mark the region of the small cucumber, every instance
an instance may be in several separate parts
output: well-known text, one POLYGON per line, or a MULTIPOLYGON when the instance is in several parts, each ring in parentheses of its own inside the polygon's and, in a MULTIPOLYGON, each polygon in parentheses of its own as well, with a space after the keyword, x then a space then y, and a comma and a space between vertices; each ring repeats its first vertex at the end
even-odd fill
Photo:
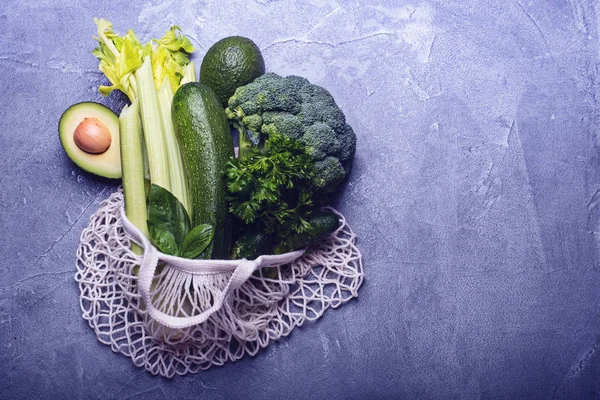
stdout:
POLYGON ((313 240, 330 234, 340 227, 340 222, 338 216, 332 212, 323 211, 314 214, 310 219, 310 223, 314 230, 311 236, 313 240))
POLYGON ((326 211, 314 213, 314 215, 308 220, 313 229, 307 234, 296 235, 291 241, 284 246, 280 245, 275 247, 274 254, 280 254, 306 247, 318 240, 318 239, 331 234, 339 228, 340 222, 338 217, 335 213, 326 211))
POLYGON ((254 259, 264 254, 270 254, 273 244, 273 239, 272 237, 261 232, 247 232, 238 239, 233 246, 232 251, 232 259, 240 259, 244 258, 249 259, 254 259))
POLYGON ((231 239, 231 224, 226 197, 225 171, 227 162, 234 156, 233 142, 227 119, 222 106, 215 93, 208 86, 195 82, 183 84, 175 93, 172 104, 172 118, 181 153, 190 191, 192 213, 191 217, 193 226, 205 223, 211 224, 216 228, 212 242, 199 258, 224 259, 228 257, 231 239))

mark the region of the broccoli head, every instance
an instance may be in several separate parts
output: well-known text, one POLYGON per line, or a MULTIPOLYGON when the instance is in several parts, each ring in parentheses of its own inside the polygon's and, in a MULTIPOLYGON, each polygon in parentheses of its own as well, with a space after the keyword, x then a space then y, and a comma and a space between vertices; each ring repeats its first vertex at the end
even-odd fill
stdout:
POLYGON ((349 173, 356 146, 356 134, 346 122, 344 115, 329 92, 320 86, 310 83, 307 79, 296 76, 282 77, 273 73, 268 73, 259 77, 252 82, 237 89, 235 93, 229 100, 226 114, 242 132, 247 134, 254 146, 260 142, 264 143, 266 137, 274 133, 279 133, 299 141, 304 145, 307 154, 311 156, 315 165, 316 175, 314 181, 315 190, 326 193, 333 192, 349 173))

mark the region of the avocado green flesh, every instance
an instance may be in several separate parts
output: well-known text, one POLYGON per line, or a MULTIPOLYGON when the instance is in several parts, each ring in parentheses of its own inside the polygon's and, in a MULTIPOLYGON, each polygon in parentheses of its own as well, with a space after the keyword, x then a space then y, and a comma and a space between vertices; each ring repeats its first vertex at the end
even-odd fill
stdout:
POLYGON ((202 62, 200 70, 200 82, 207 85, 213 89, 224 107, 228 100, 234 93, 237 88, 251 82, 265 72, 264 60, 260 51, 254 42, 247 38, 239 36, 233 36, 222 39, 214 44, 207 52, 202 62))
POLYGON ((58 130, 61 144, 69 158, 77 165, 84 170, 102 177, 118 179, 122 177, 119 140, 119 123, 118 116, 108 108, 101 104, 92 102, 81 102, 73 105, 66 110, 60 118, 58 130), (75 142, 74 137, 75 129, 86 118, 94 118, 102 122, 111 133, 111 143, 109 148, 104 153, 98 154, 90 154, 80 149, 75 142))
POLYGON ((202 258, 223 259, 228 258, 231 238, 231 223, 227 207, 225 175, 227 162, 234 156, 232 137, 224 110, 214 92, 208 86, 194 82, 181 86, 175 94, 172 105, 172 117, 190 190, 193 213, 192 222, 194 226, 205 223, 215 226, 215 233, 210 246, 201 256, 202 258))

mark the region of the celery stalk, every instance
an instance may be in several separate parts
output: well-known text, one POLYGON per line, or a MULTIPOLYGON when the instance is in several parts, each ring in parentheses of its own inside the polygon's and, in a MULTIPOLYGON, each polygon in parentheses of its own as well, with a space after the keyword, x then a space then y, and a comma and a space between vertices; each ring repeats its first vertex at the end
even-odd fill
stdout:
POLYGON ((190 61, 184 68, 184 74, 181 80, 181 85, 186 84, 184 83, 194 82, 196 81, 196 77, 195 66, 193 61, 190 61))
MULTIPOLYGON (((142 136, 139 118, 139 106, 137 98, 130 106, 125 106, 122 111, 119 117, 120 129, 120 146, 122 170, 122 183, 124 195, 125 212, 129 220, 149 238, 146 220, 147 216, 144 180, 144 162, 143 153, 142 136)), ((132 251, 136 254, 142 254, 142 250, 135 242, 132 246, 132 251)))
POLYGON ((151 182, 171 191, 171 184, 170 180, 168 158, 166 149, 164 145, 165 140, 157 96, 155 89, 152 69, 150 57, 146 56, 141 67, 135 73, 138 86, 138 97, 140 104, 144 137, 149 164, 151 182))
POLYGON ((171 185, 171 192, 184 206, 189 215, 192 215, 191 203, 186 176, 184 170, 180 151, 175 134, 173 123, 171 117, 171 106, 174 95, 168 78, 166 76, 162 82, 157 93, 160 115, 163 124, 163 128, 165 144, 169 166, 169 173, 171 185))

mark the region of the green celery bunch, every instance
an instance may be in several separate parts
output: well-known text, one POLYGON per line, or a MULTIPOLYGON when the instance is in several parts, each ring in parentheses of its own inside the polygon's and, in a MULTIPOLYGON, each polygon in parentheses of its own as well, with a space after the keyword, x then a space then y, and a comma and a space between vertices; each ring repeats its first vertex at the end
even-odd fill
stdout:
POLYGON ((187 181, 171 118, 171 106, 173 95, 182 84, 196 80, 194 65, 188 57, 195 50, 189 39, 182 34, 179 27, 173 26, 161 37, 142 45, 133 30, 128 30, 123 37, 114 32, 112 23, 104 19, 95 19, 97 35, 94 39, 99 43, 92 53, 100 60, 99 67, 111 84, 99 86, 99 92, 106 97, 115 90, 119 90, 126 94, 132 104, 124 109, 120 117, 122 142, 121 153, 123 169, 123 188, 125 195, 125 205, 127 216, 134 215, 132 221, 142 232, 147 232, 145 195, 140 190, 144 182, 146 164, 148 168, 150 182, 169 190, 184 206, 188 214, 192 213, 187 181), (141 117, 141 127, 137 122, 141 117))

